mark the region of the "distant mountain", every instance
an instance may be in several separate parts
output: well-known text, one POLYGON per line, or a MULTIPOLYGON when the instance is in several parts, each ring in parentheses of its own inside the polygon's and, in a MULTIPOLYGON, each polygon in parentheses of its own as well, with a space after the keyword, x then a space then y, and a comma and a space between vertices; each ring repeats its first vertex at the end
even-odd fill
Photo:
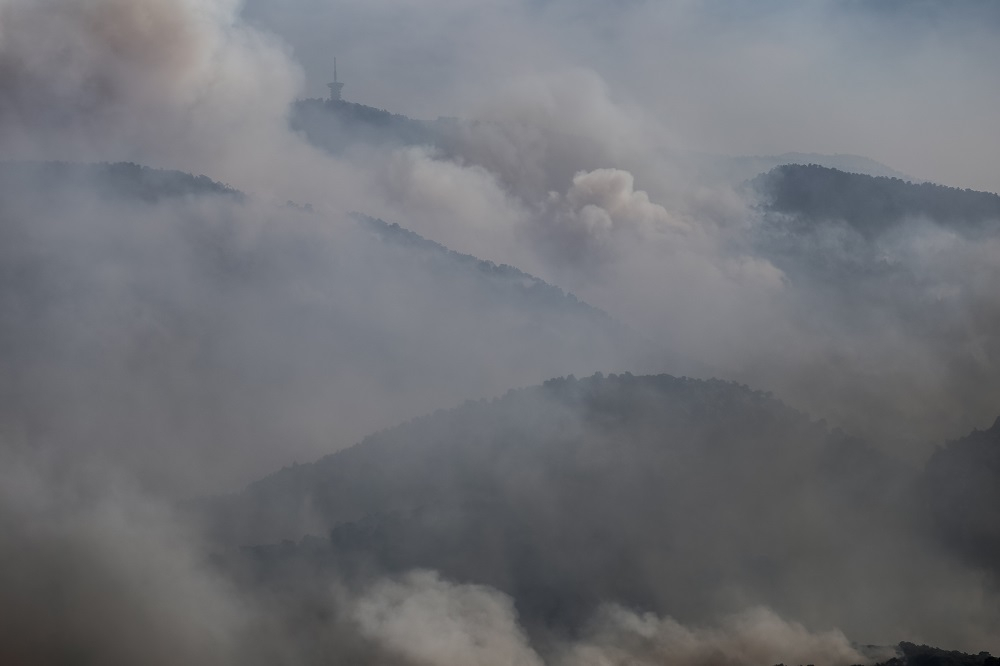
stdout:
MULTIPOLYGON (((361 582, 369 576, 429 567, 459 582, 488 584, 513 596, 521 620, 533 633, 577 628, 601 603, 616 602, 689 620, 705 619, 724 606, 727 589, 749 603, 764 604, 795 615, 816 595, 865 573, 848 564, 868 535, 892 530, 902 487, 888 463, 864 444, 814 422, 766 394, 728 382, 627 374, 551 380, 542 386, 510 392, 491 402, 472 402, 370 436, 356 446, 309 464, 292 466, 250 485, 243 493, 206 503, 212 533, 241 544, 303 539, 244 550, 260 576, 277 584, 298 571, 312 571, 313 581, 333 574, 361 582), (801 577, 822 559, 823 581, 801 577)), ((873 566, 894 554, 879 551, 882 536, 860 547, 873 566)))
POLYGON ((1000 417, 990 429, 975 431, 965 437, 948 443, 937 450, 927 463, 921 482, 922 495, 930 510, 933 529, 941 541, 975 564, 989 568, 1000 577, 1000 417))
POLYGON ((521 271, 453 252, 394 225, 366 217, 322 216, 302 207, 264 205, 208 178, 124 164, 96 166, 35 164, 0 167, 0 352, 10 363, 0 375, 0 426, 69 443, 76 437, 92 438, 128 461, 131 441, 149 437, 147 423, 164 441, 162 460, 142 463, 151 477, 205 473, 191 488, 232 487, 290 459, 315 457, 358 440, 367 433, 466 398, 496 395, 512 386, 533 384, 560 373, 633 368, 653 347, 606 314, 521 271), (185 456, 216 447, 226 450, 230 463, 224 471, 191 465, 185 456))
MULTIPOLYGON (((748 182, 751 196, 759 203, 745 234, 746 251, 772 263, 800 295, 795 302, 797 317, 817 340, 851 339, 850 346, 801 359, 798 370, 814 384, 816 377, 831 378, 829 386, 835 385, 839 359, 860 354, 868 358, 856 371, 898 382, 894 387, 865 392, 854 379, 844 393, 846 405, 855 395, 872 407, 870 414, 899 414, 891 431, 883 430, 879 437, 906 436, 929 447, 995 415, 1000 399, 1000 340, 995 333, 1000 319, 1000 301, 997 297, 998 264, 990 247, 1000 240, 1000 195, 845 172, 816 165, 784 165, 748 182), (920 394, 923 407, 915 414, 912 399, 920 394)), ((823 411, 835 420, 839 415, 823 411)))
POLYGON ((85 164, 58 162, 0 162, 0 187, 7 193, 19 191, 24 194, 40 189, 65 191, 70 190, 87 190, 107 198, 134 199, 152 203, 171 198, 211 195, 225 195, 240 200, 244 195, 231 187, 214 181, 203 175, 195 176, 181 171, 156 169, 132 163, 85 164))
POLYGON ((381 109, 343 100, 303 99, 296 102, 292 109, 290 124, 293 130, 303 133, 310 142, 331 152, 338 153, 355 144, 398 144, 402 145, 435 144, 439 138, 439 130, 448 120, 430 121, 417 120, 381 109))
POLYGON ((505 263, 498 265, 493 262, 451 250, 440 244, 425 238, 396 224, 356 213, 353 218, 379 236, 385 243, 411 249, 428 264, 433 264, 435 272, 448 279, 476 279, 482 281, 491 294, 520 302, 522 306, 530 304, 534 307, 549 309, 553 312, 565 311, 590 319, 594 325, 599 323, 607 329, 609 334, 618 335, 623 341, 631 339, 639 349, 643 344, 638 335, 603 311, 577 299, 574 295, 505 263))
MULTIPOLYGON (((891 627, 907 626, 907 604, 921 608, 912 621, 933 631, 965 603, 950 575, 959 557, 987 567, 992 545, 959 518, 994 502, 988 475, 942 495, 929 522, 924 488, 964 484, 972 464, 981 475, 992 463, 986 444, 946 447, 915 486, 909 472, 864 442, 826 427, 765 393, 724 381, 623 374, 557 379, 405 422, 312 463, 287 467, 235 493, 186 505, 218 547, 215 565, 277 608, 305 642, 325 639, 337 585, 357 586, 415 569, 434 569, 451 582, 484 584, 509 594, 531 639, 575 635, 603 603, 616 603, 698 624, 755 604, 855 635, 891 616, 891 627)), ((108 460, 135 465, 142 483, 197 468, 205 478, 186 479, 188 491, 214 492, 291 460, 314 459, 372 431, 439 407, 541 381, 540 377, 642 365, 651 347, 603 312, 516 268, 461 255, 398 226, 365 216, 325 217, 298 206, 268 207, 210 179, 130 165, 6 165, 0 172, 0 431, 15 446, 44 444, 69 468, 81 440, 108 460)), ((902 650, 905 665, 932 663, 902 650)))
POLYGON ((902 641, 897 647, 898 657, 878 664, 875 666, 1000 666, 1000 659, 987 652, 981 652, 977 654, 968 654, 956 651, 950 651, 902 641))
MULTIPOLYGON (((447 153, 462 152, 456 141, 455 133, 461 121, 454 118, 441 118, 431 121, 413 119, 401 114, 344 100, 302 99, 293 106, 290 122, 292 128, 303 133, 313 144, 337 153, 354 144, 434 145, 447 153)), ((683 163, 692 165, 710 179, 718 179, 738 183, 782 165, 793 164, 816 164, 847 172, 913 181, 917 179, 869 158, 857 155, 788 152, 778 155, 750 156, 728 156, 693 153, 678 156, 683 163)))
POLYGON ((764 156, 743 156, 731 158, 733 167, 745 171, 748 178, 779 166, 813 164, 845 172, 876 177, 896 178, 906 181, 918 181, 920 180, 864 156, 848 154, 828 154, 789 152, 778 155, 764 156))
POLYGON ((751 184, 762 196, 766 210, 795 217, 805 222, 844 221, 866 238, 873 238, 909 220, 928 220, 964 234, 993 233, 1000 231, 1000 198, 997 194, 965 190, 927 183, 916 184, 895 178, 876 177, 846 172, 814 164, 791 164, 778 167, 754 179, 751 184))
POLYGON ((679 162, 688 165, 697 176, 697 182, 726 184, 736 186, 780 166, 791 165, 813 164, 845 172, 878 177, 898 178, 907 181, 920 181, 918 179, 864 156, 847 154, 831 154, 791 152, 775 155, 753 155, 735 156, 689 152, 678 155, 679 162))

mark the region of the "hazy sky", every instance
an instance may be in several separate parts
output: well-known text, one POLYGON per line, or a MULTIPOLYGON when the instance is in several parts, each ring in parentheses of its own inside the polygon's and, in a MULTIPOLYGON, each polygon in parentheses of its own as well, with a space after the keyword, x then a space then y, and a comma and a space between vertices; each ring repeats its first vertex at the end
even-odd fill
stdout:
MULTIPOLYGON (((857 431, 871 425, 864 412, 893 428, 907 422, 931 443, 994 419, 990 373, 996 256, 991 245, 920 227, 875 249, 921 279, 898 281, 840 304, 803 276, 786 273, 747 239, 757 217, 752 206, 732 187, 703 181, 692 149, 736 154, 811 151, 862 153, 910 174, 971 187, 992 187, 999 154, 992 112, 1000 90, 993 82, 1000 11, 987 3, 711 3, 485 2, 379 0, 342 2, 237 0, 0 0, 0 149, 5 157, 86 161, 123 160, 202 173, 242 189, 264 203, 308 202, 334 226, 352 209, 400 224, 457 251, 515 266, 572 292, 672 351, 671 373, 730 377, 769 390, 857 431), (298 95, 322 95, 336 54, 348 98, 426 118, 448 113, 471 121, 454 124, 450 152, 434 147, 379 145, 328 155, 288 129, 289 106, 298 95), (934 316, 917 327, 897 305, 921 299, 931 307, 952 307, 954 331, 939 331, 934 316)), ((858 248, 827 240, 805 250, 850 263, 858 248)), ((506 380, 482 384, 475 397, 494 394, 506 380)), ((118 237, 94 231, 93 241, 118 237)))
POLYGON ((418 117, 474 116, 498 102, 523 78, 578 69, 592 70, 603 79, 617 104, 640 107, 669 131, 677 148, 734 154, 774 154, 788 151, 863 154, 916 177, 973 189, 1000 190, 1000 141, 995 125, 1000 97, 1000 10, 994 2, 730 1, 693 2, 522 0, 513 1, 407 0, 247 0, 246 19, 281 35, 305 70, 307 96, 326 96, 334 55, 338 60, 345 98, 418 117))

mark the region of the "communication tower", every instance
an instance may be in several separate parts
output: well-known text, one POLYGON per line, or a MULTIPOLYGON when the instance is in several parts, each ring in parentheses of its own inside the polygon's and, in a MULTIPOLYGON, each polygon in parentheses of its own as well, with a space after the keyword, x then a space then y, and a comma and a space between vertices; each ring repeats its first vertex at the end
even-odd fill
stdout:
POLYGON ((336 58, 334 58, 334 78, 333 82, 326 84, 330 90, 330 101, 341 101, 342 97, 341 93, 344 83, 338 82, 337 75, 337 67, 336 58))

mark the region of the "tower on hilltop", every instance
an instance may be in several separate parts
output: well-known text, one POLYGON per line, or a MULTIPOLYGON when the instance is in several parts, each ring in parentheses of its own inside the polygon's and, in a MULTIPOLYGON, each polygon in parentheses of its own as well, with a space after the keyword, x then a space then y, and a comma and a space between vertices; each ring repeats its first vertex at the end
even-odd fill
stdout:
POLYGON ((341 92, 344 84, 337 81, 337 67, 336 58, 334 58, 334 78, 333 82, 327 84, 327 86, 330 90, 330 101, 341 101, 342 97, 341 92))

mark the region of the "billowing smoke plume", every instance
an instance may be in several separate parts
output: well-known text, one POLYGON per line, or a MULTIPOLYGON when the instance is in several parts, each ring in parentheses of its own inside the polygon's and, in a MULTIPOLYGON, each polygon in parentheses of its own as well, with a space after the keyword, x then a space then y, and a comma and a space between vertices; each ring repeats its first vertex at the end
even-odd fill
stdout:
POLYGON ((190 532, 170 517, 170 511, 129 488, 130 484, 96 469, 74 475, 44 476, 37 467, 5 454, 0 500, 0 525, 3 531, 0 579, 5 591, 0 613, 5 629, 0 644, 0 658, 6 663, 31 664, 66 663, 83 659, 109 664, 236 663, 247 648, 253 616, 238 594, 216 575, 190 532))
POLYGON ((354 602, 353 611, 362 632, 383 646, 416 662, 449 666, 458 664, 536 666, 545 663, 561 665, 608 666, 619 664, 694 666, 713 664, 748 666, 764 663, 812 663, 824 666, 846 666, 894 656, 890 649, 875 654, 861 654, 840 631, 809 632, 802 625, 787 622, 763 607, 725 618, 719 627, 687 627, 670 618, 637 614, 619 606, 607 606, 594 616, 580 640, 557 646, 545 660, 527 642, 509 597, 487 587, 449 583, 433 572, 416 571, 398 580, 382 580, 354 602))
POLYGON ((516 666, 540 666, 542 661, 527 642, 527 638, 517 624, 516 615, 511 600, 501 593, 482 586, 458 585, 442 580, 436 573, 423 571, 410 573, 401 581, 386 580, 377 584, 356 602, 354 613, 362 632, 393 650, 418 662, 446 665, 455 664, 510 664, 516 666))
POLYGON ((94 160, 129 160, 196 171, 233 168, 232 159, 255 160, 273 151, 275 136, 300 85, 300 73, 277 41, 247 27, 238 19, 239 3, 231 0, 190 1, 184 0, 89 0, 81 3, 62 0, 5 0, 0 6, 0 143, 7 158, 94 160))
MULTIPOLYGON (((825 553, 850 590, 815 614, 799 595, 773 613, 753 600, 724 612, 701 596, 694 602, 705 622, 646 613, 608 599, 571 631, 530 625, 501 587, 432 571, 385 572, 365 560, 355 580, 308 559, 286 579, 255 578, 257 552, 198 531, 174 502, 235 489, 272 469, 346 448, 368 433, 436 410, 573 372, 666 372, 746 381, 868 439, 897 475, 871 476, 870 484, 908 484, 934 444, 993 421, 1000 403, 996 215, 971 230, 917 211, 874 233, 839 219, 781 209, 746 165, 781 164, 781 158, 731 159, 714 153, 871 150, 900 171, 995 190, 996 11, 977 2, 949 17, 923 6, 913 17, 914 38, 888 37, 902 6, 817 1, 783 13, 770 4, 724 19, 697 3, 463 3, 356 2, 318 3, 221 0, 0 0, 0 574, 0 661, 16 663, 322 663, 332 655, 363 663, 648 664, 857 663, 888 656, 862 652, 826 620, 862 609, 845 631, 877 625, 882 635, 914 628, 974 646, 997 611, 987 573, 944 552, 920 551, 896 568, 897 553, 927 546, 918 505, 892 513, 892 530, 872 522, 859 536, 824 505, 812 524, 762 516, 768 538, 792 551, 843 528, 843 541, 825 553), (293 124, 296 97, 317 94, 333 34, 342 61, 356 64, 347 95, 417 115, 457 115, 416 125, 420 138, 353 136, 335 151, 293 124), (81 166, 122 160, 207 175, 211 180, 127 165, 81 166), (927 80, 945 91, 931 96, 914 82, 927 80), (931 597, 951 612, 917 607, 931 597)), ((720 508, 733 498, 722 484, 717 504, 684 506, 685 527, 717 518, 724 529, 703 539, 719 560, 679 548, 681 566, 640 587, 651 595, 682 586, 683 564, 719 561, 734 523, 720 508)), ((306 516, 291 542, 268 547, 302 554, 332 530, 317 505, 269 504, 271 521, 306 516)), ((611 522, 629 524, 620 496, 601 504, 611 522)), ((591 425, 567 419, 560 426, 586 439, 591 425)), ((548 486, 526 510, 547 516, 548 486)), ((514 487, 539 480, 518 469, 504 481, 514 487)), ((761 479, 787 462, 759 457, 761 479)))
POLYGON ((796 623, 789 623, 765 608, 756 608, 725 619, 721 628, 688 628, 669 618, 659 618, 649 614, 638 615, 620 607, 611 606, 593 621, 593 634, 580 645, 573 646, 565 663, 599 666, 628 663, 670 666, 720 664, 738 666, 765 663, 813 663, 831 666, 863 663, 875 657, 890 658, 892 651, 884 651, 878 655, 862 655, 839 630, 813 633, 796 623))

